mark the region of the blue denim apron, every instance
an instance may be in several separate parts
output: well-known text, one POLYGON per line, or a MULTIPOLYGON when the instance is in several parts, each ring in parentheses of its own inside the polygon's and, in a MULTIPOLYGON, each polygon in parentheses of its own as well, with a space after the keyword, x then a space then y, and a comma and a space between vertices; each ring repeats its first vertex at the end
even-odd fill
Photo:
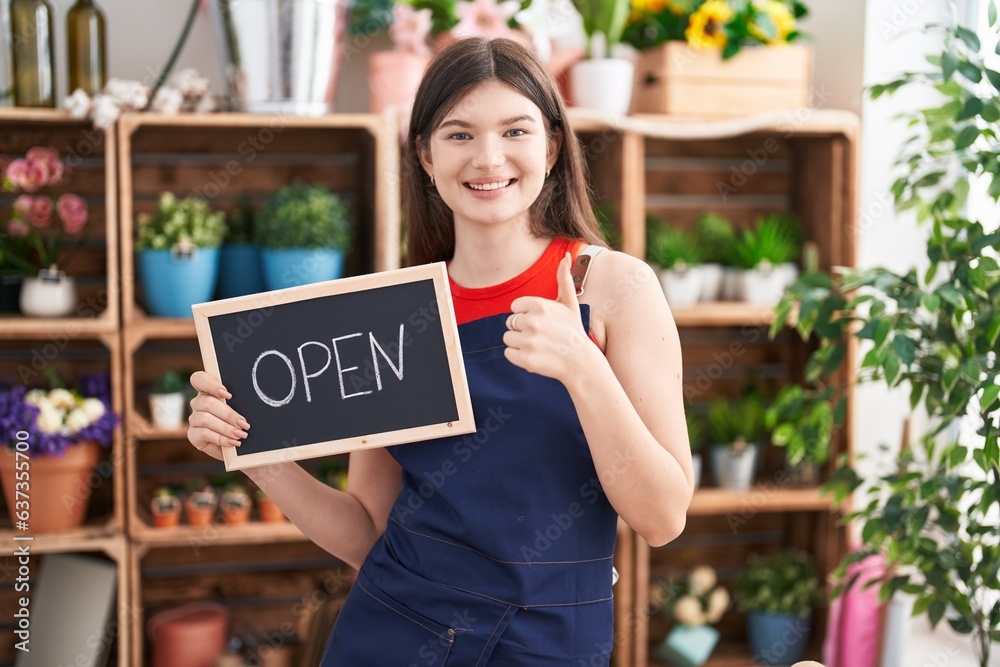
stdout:
MULTIPOLYGON (((462 324, 459 331, 477 429, 477 433, 388 448, 402 467, 403 488, 390 512, 387 529, 367 555, 330 636, 322 666, 421 667, 527 667, 561 665, 587 667, 608 664, 613 636, 612 568, 617 516, 599 486, 593 461, 573 403, 561 382, 525 371, 505 360, 503 338, 507 313, 462 324)), ((582 305, 583 324, 589 326, 589 308, 582 305)))

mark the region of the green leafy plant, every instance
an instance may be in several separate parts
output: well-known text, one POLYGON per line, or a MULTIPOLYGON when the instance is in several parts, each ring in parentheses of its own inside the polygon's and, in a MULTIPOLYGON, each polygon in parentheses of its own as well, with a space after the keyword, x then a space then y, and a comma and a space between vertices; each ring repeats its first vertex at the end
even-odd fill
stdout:
POLYGON ((760 393, 755 388, 748 388, 738 399, 715 399, 708 404, 706 415, 706 425, 710 441, 717 445, 727 445, 740 442, 748 445, 762 442, 766 436, 764 400, 760 393))
POLYGON ((802 38, 797 25, 799 20, 807 16, 808 8, 798 0, 774 0, 770 2, 742 2, 730 0, 632 0, 630 17, 623 34, 623 41, 640 50, 649 49, 669 41, 685 41, 697 48, 720 48, 723 59, 731 58, 744 47, 785 44, 802 38))
POLYGON ((685 417, 689 438, 690 448, 693 453, 698 453, 703 450, 707 440, 707 436, 704 417, 695 413, 691 408, 685 409, 685 417))
POLYGON ((804 552, 788 551, 767 555, 751 554, 746 567, 734 585, 733 598, 741 612, 755 611, 779 614, 793 614, 801 618, 809 615, 821 598, 819 583, 812 557, 804 552))
POLYGON ((726 218, 714 212, 704 212, 695 219, 695 231, 704 262, 726 265, 732 264, 732 252, 736 239, 736 234, 731 222, 726 218))
POLYGON ((744 229, 738 235, 733 249, 734 263, 741 268, 749 269, 776 265, 792 262, 797 260, 801 243, 801 227, 793 216, 777 214, 758 219, 752 229, 744 229))
POLYGON ((273 248, 347 248, 351 240, 352 224, 349 211, 344 201, 323 185, 295 183, 277 190, 258 213, 255 234, 256 241, 263 246, 273 248))
POLYGON ((173 370, 169 370, 157 377, 150 388, 151 393, 158 394, 182 393, 186 387, 187 383, 179 372, 173 370))
MULTIPOLYGON (((881 267, 806 273, 778 305, 772 335, 787 325, 819 342, 807 365, 807 386, 801 389, 802 401, 830 402, 835 425, 843 423, 843 395, 828 395, 820 379, 840 370, 852 339, 864 347, 856 382, 908 389, 911 409, 925 413, 929 426, 912 448, 904 448, 886 470, 865 481, 846 457, 826 487, 839 504, 856 492, 860 509, 847 516, 862 525, 863 548, 847 557, 837 569, 836 596, 856 583, 856 576, 847 577, 849 565, 879 553, 889 565, 879 585, 882 601, 901 591, 915 596, 913 614, 926 614, 934 627, 944 618, 956 632, 971 634, 981 666, 989 665, 991 642, 1000 641, 1000 531, 996 520, 1000 495, 1000 387, 996 353, 1000 336, 1000 234, 994 225, 968 219, 964 211, 971 183, 981 177, 993 202, 1000 199, 1000 146, 995 128, 1000 116, 1000 73, 985 66, 978 36, 955 24, 927 26, 944 34, 944 52, 927 58, 933 69, 874 86, 869 91, 873 99, 911 85, 929 84, 942 95, 941 103, 908 115, 913 134, 899 156, 892 192, 897 210, 912 210, 930 232, 926 244, 927 270, 898 272, 881 267)), ((991 1, 988 14, 993 31, 998 30, 996 7, 991 1)))
POLYGON ((693 233, 682 229, 669 226, 665 224, 656 225, 650 221, 653 230, 649 235, 647 255, 649 261, 663 269, 675 269, 679 270, 699 264, 701 260, 701 249, 697 239, 693 233))
POLYGON ((786 448, 786 459, 790 465, 795 466, 805 463, 824 465, 830 458, 834 421, 834 407, 830 399, 837 390, 832 386, 824 388, 822 392, 823 400, 814 400, 802 386, 792 384, 776 398, 766 410, 765 423, 771 434, 771 444, 786 448))
POLYGON ((255 210, 249 199, 241 198, 233 210, 227 213, 225 219, 225 232, 224 241, 228 244, 243 244, 252 243, 255 218, 255 210))
POLYGON ((143 214, 139 216, 136 232, 135 250, 154 249, 170 249, 176 246, 186 244, 197 247, 214 247, 220 245, 225 231, 225 214, 220 211, 212 211, 204 200, 196 197, 189 197, 178 200, 173 193, 166 192, 161 195, 157 211, 154 215, 143 214))
POLYGON ((606 57, 611 48, 621 42, 624 29, 629 16, 630 4, 629 0, 573 0, 573 4, 583 20, 583 26, 587 41, 587 58, 597 58, 606 57), (595 42, 603 40, 605 50, 595 49, 595 42), (594 40, 598 33, 602 36, 594 40))

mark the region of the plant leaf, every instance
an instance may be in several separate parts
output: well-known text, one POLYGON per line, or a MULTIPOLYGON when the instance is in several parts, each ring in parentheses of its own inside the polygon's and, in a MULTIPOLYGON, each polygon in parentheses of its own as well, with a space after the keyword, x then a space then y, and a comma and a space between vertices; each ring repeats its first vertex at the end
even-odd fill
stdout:
POLYGON ((979 137, 980 131, 978 127, 974 125, 968 125, 962 129, 955 141, 955 147, 960 150, 971 146, 976 140, 979 137))

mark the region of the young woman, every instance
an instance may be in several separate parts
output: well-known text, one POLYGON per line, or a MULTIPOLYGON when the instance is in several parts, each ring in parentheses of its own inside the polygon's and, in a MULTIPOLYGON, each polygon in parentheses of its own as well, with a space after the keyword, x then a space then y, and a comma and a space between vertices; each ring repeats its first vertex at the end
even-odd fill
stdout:
MULTIPOLYGON (((612 562, 618 515, 652 545, 663 545, 681 533, 694 484, 682 402, 681 356, 676 329, 654 273, 639 259, 602 248, 588 196, 582 153, 554 83, 530 51, 510 40, 466 39, 449 46, 430 65, 414 101, 403 168, 410 264, 446 260, 478 433, 351 454, 348 491, 330 489, 293 462, 245 471, 312 540, 360 571, 332 633, 322 665, 407 666, 411 665, 512 666, 606 664, 613 645, 612 562), (588 268, 581 296, 570 267, 588 268)), ((224 403, 231 396, 214 377, 200 371, 191 378, 196 390, 188 436, 194 446, 220 459, 222 447, 236 446, 250 425, 224 403)))

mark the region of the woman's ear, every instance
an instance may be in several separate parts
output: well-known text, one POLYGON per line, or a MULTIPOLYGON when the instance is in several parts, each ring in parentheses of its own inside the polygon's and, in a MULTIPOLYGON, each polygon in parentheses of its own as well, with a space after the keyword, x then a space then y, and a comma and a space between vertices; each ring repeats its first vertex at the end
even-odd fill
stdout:
POLYGON ((418 158, 425 172, 429 177, 432 173, 432 162, 429 148, 426 148, 421 136, 417 136, 415 143, 418 158))
POLYGON ((556 128, 554 134, 548 141, 547 160, 547 169, 551 170, 557 161, 563 144, 563 133, 561 128, 556 128))

